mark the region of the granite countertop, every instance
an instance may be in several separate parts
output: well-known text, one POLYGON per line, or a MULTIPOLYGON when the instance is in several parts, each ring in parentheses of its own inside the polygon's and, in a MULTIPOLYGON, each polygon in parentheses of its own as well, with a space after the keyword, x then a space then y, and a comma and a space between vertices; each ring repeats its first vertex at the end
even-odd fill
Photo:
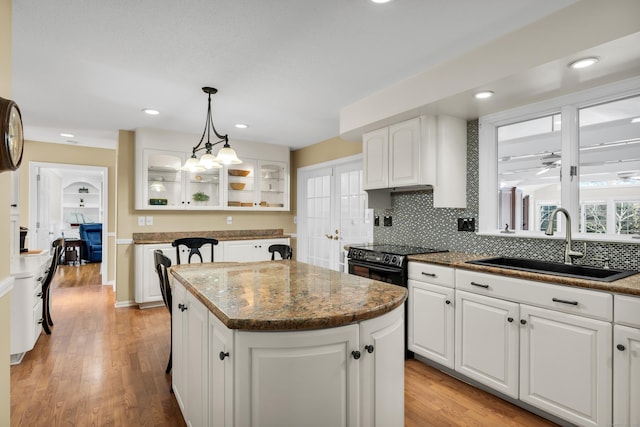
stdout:
POLYGON ((220 241, 231 240, 251 240, 260 239, 289 238, 290 236, 283 233, 283 229, 259 229, 257 230, 234 230, 202 231, 180 232, 159 232, 133 233, 132 237, 134 244, 155 244, 172 243, 175 239, 189 237, 201 237, 214 238, 220 241))
POLYGON ((398 307, 406 300, 407 294, 406 288, 343 273, 291 260, 246 263, 213 263, 177 265, 171 268, 171 274, 181 283, 230 329, 261 331, 308 330, 341 326, 380 316, 398 307))
POLYGON ((453 252, 448 252, 444 253, 440 253, 416 255, 410 255, 407 260, 412 261, 435 264, 451 267, 487 273, 496 274, 530 280, 563 285, 572 286, 619 293, 640 296, 640 274, 636 274, 613 282, 605 282, 529 272, 503 268, 471 264, 467 264, 466 261, 475 260, 494 257, 492 256, 474 255, 470 254, 453 252))

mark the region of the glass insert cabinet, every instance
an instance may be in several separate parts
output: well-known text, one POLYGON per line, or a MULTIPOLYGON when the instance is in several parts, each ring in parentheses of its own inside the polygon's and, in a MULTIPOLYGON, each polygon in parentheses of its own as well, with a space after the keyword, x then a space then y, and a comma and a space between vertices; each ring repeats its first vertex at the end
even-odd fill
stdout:
POLYGON ((142 153, 142 162, 138 166, 142 172, 140 178, 136 183, 136 209, 159 210, 289 210, 289 164, 285 162, 243 159, 243 164, 197 172, 183 171, 181 168, 187 158, 187 153, 166 150, 144 149, 142 153))

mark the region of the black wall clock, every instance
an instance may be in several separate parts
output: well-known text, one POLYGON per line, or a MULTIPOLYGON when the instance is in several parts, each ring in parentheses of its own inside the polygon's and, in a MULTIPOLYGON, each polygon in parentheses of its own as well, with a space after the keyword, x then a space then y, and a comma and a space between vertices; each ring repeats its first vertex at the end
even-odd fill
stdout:
POLYGON ((20 111, 17 105, 14 101, 6 99, 0 97, 0 136, 2 139, 0 146, 0 171, 15 170, 20 166, 22 159, 24 144, 22 119, 20 111))

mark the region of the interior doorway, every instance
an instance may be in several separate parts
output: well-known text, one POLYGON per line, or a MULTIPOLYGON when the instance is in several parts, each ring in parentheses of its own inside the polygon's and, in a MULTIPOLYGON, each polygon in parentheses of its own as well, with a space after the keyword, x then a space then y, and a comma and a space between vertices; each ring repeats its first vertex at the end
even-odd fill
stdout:
POLYGON ((108 224, 108 169, 104 167, 57 163, 29 162, 29 245, 33 248, 49 248, 55 238, 63 236, 67 239, 80 239, 79 227, 80 223, 102 223, 102 241, 105 248, 99 270, 105 284, 107 275, 108 261, 106 246, 108 231, 106 224, 108 224))
POLYGON ((352 244, 364 244, 373 242, 373 212, 368 207, 367 193, 363 189, 363 178, 362 155, 351 156, 351 157, 298 169, 297 181, 298 185, 298 241, 296 258, 300 261, 340 271, 345 271, 344 245, 352 244))

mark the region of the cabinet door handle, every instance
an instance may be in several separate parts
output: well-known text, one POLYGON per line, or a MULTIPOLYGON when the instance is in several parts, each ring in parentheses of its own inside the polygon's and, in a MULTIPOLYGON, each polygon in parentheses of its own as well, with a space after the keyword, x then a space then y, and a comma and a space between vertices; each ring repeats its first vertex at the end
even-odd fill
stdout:
POLYGON ((36 281, 41 282, 43 280, 43 276, 39 277, 36 279, 36 281))
POLYGON ((182 312, 184 312, 188 308, 186 304, 179 303, 178 306, 179 310, 182 312))
POLYGON ((510 324, 511 323, 514 321, 514 318, 510 317, 508 317, 507 320, 510 324))
POLYGON ((372 345, 367 345, 364 347, 367 352, 371 354, 372 353, 374 352, 374 346, 372 345))
POLYGON ((36 294, 37 297, 41 298, 43 297, 43 293, 42 292, 38 292, 40 293, 36 294))
POLYGON ((358 359, 361 357, 361 353, 359 351, 355 350, 351 353, 353 357, 353 358, 357 360, 358 359))
POLYGON ((451 305, 451 301, 447 299, 446 301, 445 299, 445 304, 449 305, 450 303, 451 305))
POLYGON ((578 301, 576 301, 564 300, 553 297, 552 300, 554 302, 566 304, 577 306, 578 305, 578 301))
POLYGON ((425 276, 432 277, 436 278, 437 276, 437 275, 433 273, 421 272, 421 274, 425 276))
POLYGON ((221 351, 220 350, 219 357, 221 361, 223 360, 230 355, 229 352, 225 352, 221 351))
POLYGON ((487 289, 489 288, 489 285, 479 283, 475 282, 471 281, 473 282, 470 282, 471 285, 487 289))
POLYGON ((620 351, 622 351, 626 350, 626 348, 624 345, 620 344, 619 344, 615 347, 620 351))
POLYGON ((37 323, 41 325, 43 323, 43 319, 42 318, 38 320, 37 323))
POLYGON ((522 325, 526 325, 527 321, 525 319, 521 319, 520 322, 522 325))
POLYGON ((11 204, 10 206, 15 208, 19 205, 16 204, 11 204))

